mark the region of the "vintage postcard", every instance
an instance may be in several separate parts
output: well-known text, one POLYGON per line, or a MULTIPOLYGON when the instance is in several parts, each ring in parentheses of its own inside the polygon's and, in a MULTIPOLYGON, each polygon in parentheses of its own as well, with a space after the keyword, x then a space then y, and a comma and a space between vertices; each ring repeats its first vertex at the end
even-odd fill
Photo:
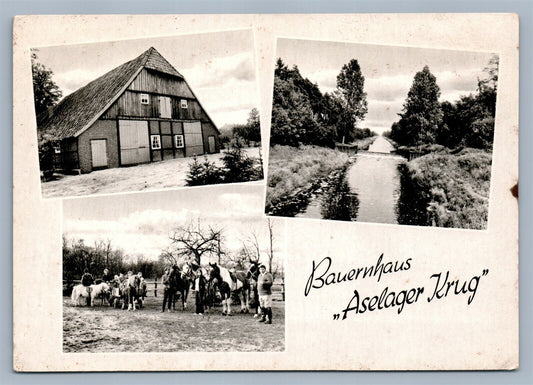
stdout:
POLYGON ((201 15, 23 16, 15 18, 13 50, 14 75, 13 286, 14 370, 19 371, 363 370, 514 370, 519 364, 518 251, 518 17, 511 14, 278 14, 274 15, 201 15), (28 287, 40 288, 28 296, 28 287))

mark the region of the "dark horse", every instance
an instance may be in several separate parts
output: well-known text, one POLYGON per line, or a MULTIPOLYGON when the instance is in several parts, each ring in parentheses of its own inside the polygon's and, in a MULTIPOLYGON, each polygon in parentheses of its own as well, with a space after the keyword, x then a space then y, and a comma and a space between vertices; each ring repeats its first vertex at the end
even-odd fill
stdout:
POLYGON ((187 307, 187 299, 190 287, 192 280, 191 269, 188 264, 184 264, 181 269, 181 270, 175 265, 172 267, 170 279, 171 283, 171 287, 175 290, 175 294, 173 300, 173 310, 177 309, 176 308, 177 294, 179 293, 181 298, 182 306, 182 310, 185 310, 187 307))
POLYGON ((223 308, 222 313, 224 315, 231 315, 231 297, 232 293, 240 294, 242 295, 241 304, 241 313, 249 313, 249 295, 250 285, 245 273, 241 272, 230 273, 229 270, 216 264, 209 263, 211 269, 209 275, 209 286, 213 289, 218 289, 222 298, 222 304, 223 308))
POLYGON ((257 283, 260 272, 259 269, 259 265, 260 265, 258 261, 254 261, 250 260, 251 265, 246 273, 246 278, 248 279, 250 287, 249 294, 250 299, 249 302, 250 309, 252 310, 256 316, 258 314, 259 304, 258 290, 257 283))

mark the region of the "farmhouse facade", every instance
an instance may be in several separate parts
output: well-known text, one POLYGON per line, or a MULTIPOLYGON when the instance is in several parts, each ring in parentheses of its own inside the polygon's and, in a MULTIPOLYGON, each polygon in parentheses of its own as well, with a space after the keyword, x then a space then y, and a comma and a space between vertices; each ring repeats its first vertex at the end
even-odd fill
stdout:
POLYGON ((59 144, 55 149, 55 167, 65 170, 80 170, 83 174, 98 169, 119 167, 189 156, 216 153, 220 151, 219 131, 200 103, 182 75, 152 47, 136 58, 114 69, 67 96, 62 101, 38 118, 38 131, 49 132, 59 144))

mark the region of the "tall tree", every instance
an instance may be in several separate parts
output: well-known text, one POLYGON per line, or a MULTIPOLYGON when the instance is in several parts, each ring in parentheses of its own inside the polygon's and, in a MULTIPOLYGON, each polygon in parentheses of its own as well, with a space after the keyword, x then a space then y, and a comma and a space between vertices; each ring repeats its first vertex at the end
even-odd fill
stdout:
POLYGON ((247 122, 248 130, 248 140, 250 141, 261 142, 260 121, 260 117, 258 109, 254 107, 250 112, 247 122))
POLYGON ((31 57, 32 70, 35 111, 37 116, 48 109, 48 107, 54 106, 62 97, 62 92, 57 84, 52 79, 53 71, 37 61, 38 59, 36 52, 32 52, 31 57))
POLYGON ((174 251, 169 253, 173 256, 193 258, 196 263, 200 264, 202 256, 215 256, 220 259, 220 245, 222 234, 222 229, 216 228, 211 226, 203 227, 199 221, 196 223, 189 223, 189 225, 177 227, 170 238, 174 251))
MULTIPOLYGON (((352 118, 353 120, 352 124, 354 129, 356 128, 358 121, 362 120, 368 111, 366 97, 367 95, 364 91, 364 83, 365 79, 361 72, 359 64, 356 59, 352 59, 349 63, 345 64, 337 77, 337 88, 343 98, 344 103, 343 107, 352 118)), ((345 132, 345 135, 350 135, 350 132, 345 132)), ((351 136, 350 140, 354 138, 351 136)))
POLYGON ((400 144, 411 145, 426 143, 435 143, 438 130, 442 123, 443 115, 440 103, 439 104, 440 90, 436 82, 436 77, 430 71, 427 65, 421 71, 416 73, 407 97, 403 106, 403 112, 400 114, 401 118, 398 124, 394 139, 400 144))

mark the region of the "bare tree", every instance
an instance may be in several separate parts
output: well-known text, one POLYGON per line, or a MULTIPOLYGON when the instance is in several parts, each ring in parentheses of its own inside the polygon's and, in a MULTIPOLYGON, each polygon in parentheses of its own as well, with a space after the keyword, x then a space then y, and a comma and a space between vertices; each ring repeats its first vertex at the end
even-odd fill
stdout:
POLYGON ((178 260, 177 259, 169 250, 163 250, 159 256, 158 260, 162 266, 170 266, 177 265, 178 260))
POLYGON ((195 223, 192 222, 187 225, 176 228, 170 238, 171 242, 171 246, 174 250, 169 253, 174 257, 180 257, 193 258, 196 263, 199 264, 202 256, 217 256, 219 261, 223 253, 221 245, 222 241, 222 229, 217 228, 210 226, 202 226, 199 220, 195 223))
POLYGON ((273 224, 270 218, 267 218, 267 223, 269 234, 269 248, 268 252, 269 264, 269 272, 271 272, 274 277, 275 273, 272 268, 273 258, 274 258, 273 253, 273 238, 274 240, 273 233, 273 224))

